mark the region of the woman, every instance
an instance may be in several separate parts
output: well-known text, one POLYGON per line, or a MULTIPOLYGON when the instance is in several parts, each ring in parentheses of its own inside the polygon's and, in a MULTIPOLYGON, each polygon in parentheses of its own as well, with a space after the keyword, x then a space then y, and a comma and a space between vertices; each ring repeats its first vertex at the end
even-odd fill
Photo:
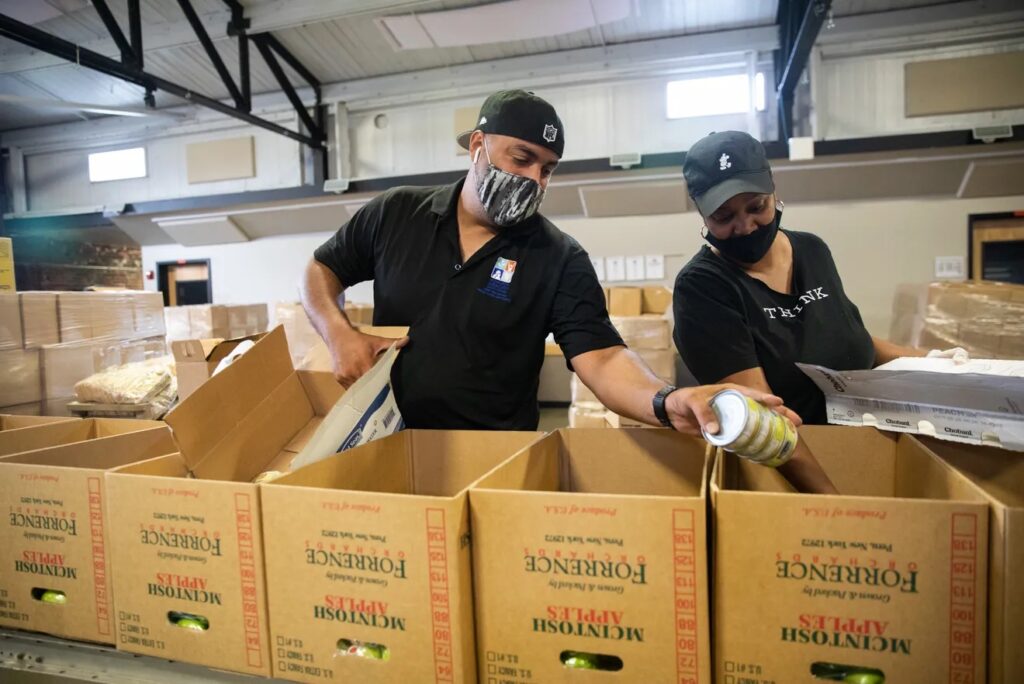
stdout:
MULTIPOLYGON (((697 142, 687 154, 683 169, 689 192, 704 221, 703 235, 710 245, 702 247, 678 275, 674 288, 675 342, 683 360, 701 383, 734 383, 776 394, 808 424, 827 423, 823 393, 796 367, 796 362, 820 365, 839 370, 868 369, 902 356, 925 356, 924 350, 898 346, 869 335, 856 306, 848 299, 827 244, 813 234, 780 229, 783 205, 776 197, 772 173, 761 143, 745 132, 715 132, 697 142)), ((799 489, 806 491, 831 491, 831 484, 809 453, 804 449, 781 471, 799 489)))

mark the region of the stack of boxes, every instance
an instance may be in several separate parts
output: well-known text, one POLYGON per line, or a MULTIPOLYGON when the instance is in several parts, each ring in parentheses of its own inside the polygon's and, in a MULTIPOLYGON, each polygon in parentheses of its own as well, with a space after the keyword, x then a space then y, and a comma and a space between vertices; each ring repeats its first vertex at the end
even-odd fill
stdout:
POLYGON ((60 411, 62 403, 73 397, 75 383, 96 372, 112 366, 165 354, 161 294, 156 292, 108 291, 104 292, 46 292, 0 293, 0 366, 6 371, 0 378, 0 409, 12 413, 51 413, 60 411))
MULTIPOLYGON (((677 355, 672 338, 671 311, 672 293, 664 287, 613 287, 605 290, 611 321, 629 348, 638 354, 657 376, 667 384, 675 384, 677 355)), ((596 396, 573 374, 571 381, 571 404, 569 414, 569 427, 636 427, 642 424, 618 415, 604 407, 596 396)))
POLYGON ((895 343, 931 349, 965 348, 974 358, 1017 359, 1024 358, 1024 286, 991 282, 943 282, 920 285, 900 285, 894 298, 893 317, 890 339, 895 343))
MULTIPOLYGON (((312 325, 301 303, 293 302, 277 302, 275 306, 275 325, 280 325, 284 327, 294 366, 311 369, 311 365, 307 362, 311 355, 326 358, 322 340, 312 325)), ((349 321, 355 326, 362 327, 373 326, 374 305, 357 303, 346 303, 344 309, 349 321)))
POLYGON ((168 341, 199 339, 234 339, 264 332, 268 329, 268 308, 266 304, 224 305, 203 304, 186 306, 166 307, 163 313, 165 321, 168 341))

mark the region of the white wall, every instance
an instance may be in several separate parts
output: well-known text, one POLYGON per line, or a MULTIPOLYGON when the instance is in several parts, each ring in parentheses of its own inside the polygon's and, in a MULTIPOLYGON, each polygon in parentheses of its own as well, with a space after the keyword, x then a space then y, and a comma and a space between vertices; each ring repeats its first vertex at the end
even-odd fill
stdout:
POLYGON ((820 66, 813 75, 817 126, 814 137, 824 140, 964 129, 987 125, 1024 125, 1024 109, 919 117, 905 117, 904 66, 911 62, 946 59, 1021 50, 1021 39, 929 49, 900 51, 881 55, 875 54, 828 57, 828 50, 824 48, 820 66))
MULTIPOLYGON (((202 247, 185 247, 178 245, 142 246, 142 272, 157 271, 156 263, 182 259, 210 259, 214 304, 237 304, 285 301, 299 301, 298 287, 304 269, 315 249, 329 237, 330 233, 308 234, 259 239, 250 242, 202 247)), ((355 302, 372 302, 372 283, 365 283, 353 287, 347 293, 348 300, 355 302)), ((145 280, 145 289, 157 290, 157 280, 145 280)))
MULTIPOLYGON (((967 255, 967 223, 969 214, 1024 210, 1024 196, 986 199, 923 199, 859 202, 787 204, 784 227, 816 233, 830 245, 849 296, 859 307, 868 329, 877 336, 888 337, 890 327, 892 298, 897 285, 909 282, 926 282, 934 279, 934 258, 940 256, 967 255)), ((143 271, 156 270, 157 261, 210 258, 215 303, 296 301, 300 276, 314 249, 328 237, 328 233, 262 239, 240 244, 188 248, 174 245, 142 247, 143 271)), ((666 254, 666 284, 671 285, 677 273, 702 244, 699 216, 695 213, 592 219, 564 219, 556 222, 560 228, 577 239, 594 256, 666 254)), ((349 301, 372 302, 372 285, 364 282, 348 292, 349 301)), ((147 289, 155 289, 156 281, 146 281, 147 289)))
MULTIPOLYGON (((783 224, 786 228, 815 233, 828 242, 848 294, 859 307, 867 327, 875 336, 889 337, 892 299, 897 285, 910 282, 927 282, 934 279, 934 261, 937 256, 967 256, 968 214, 1024 210, 1024 196, 1001 198, 964 200, 950 199, 917 199, 859 202, 787 204, 783 224)), ((665 253, 667 282, 671 285, 677 272, 704 243, 700 236, 701 223, 698 213, 617 218, 560 220, 558 226, 576 238, 593 256, 608 256, 665 253)))
MULTIPOLYGON (((142 139, 128 134, 113 142, 108 134, 93 140, 85 131, 91 130, 83 125, 81 137, 74 135, 75 127, 58 127, 66 133, 60 144, 51 144, 24 155, 28 210, 35 212, 56 212, 105 206, 118 207, 127 203, 298 186, 303 182, 300 144, 287 137, 248 125, 222 122, 207 132, 202 125, 168 126, 163 132, 146 134, 142 139), (186 169, 186 148, 187 144, 242 136, 253 136, 255 175, 250 178, 189 184, 186 169), (88 157, 90 153, 144 145, 146 150, 147 174, 145 178, 91 183, 88 176, 88 157)), ((285 126, 294 128, 294 114, 268 117, 285 126)))

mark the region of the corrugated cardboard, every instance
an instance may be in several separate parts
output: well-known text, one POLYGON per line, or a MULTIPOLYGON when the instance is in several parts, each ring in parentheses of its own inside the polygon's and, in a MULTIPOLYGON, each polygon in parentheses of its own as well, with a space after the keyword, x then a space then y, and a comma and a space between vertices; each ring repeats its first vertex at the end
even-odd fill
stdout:
POLYGON ((643 312, 643 306, 642 302, 643 298, 642 290, 638 288, 628 287, 613 287, 609 289, 608 304, 609 315, 614 316, 640 316, 643 312))
POLYGON ((131 293, 131 301, 133 309, 133 319, 132 336, 136 338, 162 336, 166 334, 163 310, 163 296, 161 292, 140 292, 131 293))
POLYGON ((170 346, 175 362, 179 400, 183 400, 211 377, 218 364, 236 348, 242 341, 249 340, 256 341, 263 335, 254 335, 248 337, 232 340, 213 339, 172 341, 170 346))
POLYGON ((0 407, 37 402, 42 399, 42 388, 40 370, 40 353, 38 349, 0 351, 0 407))
POLYGON ((188 339, 192 339, 190 320, 190 307, 186 306, 170 306, 164 308, 164 319, 167 339, 171 341, 188 339))
POLYGON ((189 336, 196 339, 218 338, 230 338, 229 307, 221 305, 198 305, 188 307, 190 330, 189 336))
POLYGON ((923 437, 920 441, 931 451, 970 480, 981 492, 990 505, 988 589, 988 683, 993 684, 1015 684, 1024 681, 1024 651, 1021 647, 1021 637, 1024 633, 1024 508, 1024 458, 1018 453, 987 447, 954 444, 923 437))
POLYGON ((797 495, 777 471, 719 452, 712 480, 715 537, 714 552, 715 680, 745 677, 761 681, 814 684, 821 681, 810 674, 814 662, 881 669, 887 682, 985 682, 985 625, 988 505, 966 478, 956 475, 908 435, 899 436, 870 429, 828 426, 803 427, 801 435, 843 496, 797 495))
POLYGON ((569 409, 569 428, 604 428, 609 426, 606 420, 606 415, 607 411, 603 406, 599 405, 594 406, 590 404, 572 404, 569 409))
POLYGON ((14 292, 0 292, 0 351, 18 349, 22 348, 23 342, 22 322, 18 294, 14 292))
POLYGON ((62 343, 92 340, 132 339, 135 322, 133 296, 126 292, 60 292, 57 297, 58 317, 60 328, 60 339, 62 343))
POLYGON ((0 456, 8 455, 115 434, 119 434, 117 426, 124 424, 138 425, 137 421, 108 420, 97 423, 90 421, 81 421, 75 417, 65 416, 34 416, 0 415, 0 456))
POLYGON ((664 314, 672 304, 673 294, 671 290, 662 286, 656 287, 645 287, 641 288, 642 294, 642 305, 643 313, 658 314, 664 314))
POLYGON ((57 298, 57 292, 24 292, 19 294, 23 332, 23 347, 28 348, 35 348, 45 345, 56 344, 60 342, 60 329, 58 321, 57 298))
POLYGON ((110 468, 177 450, 168 428, 159 422, 93 419, 14 431, 29 446, 36 446, 39 431, 45 431, 59 445, 0 458, 0 506, 5 512, 0 531, 0 625, 43 632, 69 638, 113 644, 115 616, 112 598, 111 563, 108 541, 113 518, 107 514, 104 471, 110 468), (64 591, 67 603, 60 605, 42 601, 39 597, 42 590, 64 591))
POLYGON ((706 481, 710 462, 705 442, 667 430, 601 430, 567 429, 550 434, 482 479, 470 491, 480 681, 593 682, 711 682, 706 542, 706 481), (618 671, 590 673, 565 668, 560 657, 566 650, 620 657, 623 667, 618 671))
POLYGON ((263 471, 284 470, 343 392, 330 374, 297 372, 292 367, 283 330, 276 329, 257 342, 246 354, 194 391, 166 416, 182 454, 119 469, 107 475, 111 515, 122 523, 112 533, 118 613, 130 616, 119 623, 118 647, 123 650, 253 674, 270 675, 272 649, 269 641, 263 571, 263 548, 257 487, 250 482, 263 471), (199 632, 181 628, 169 620, 171 610, 201 615, 209 620, 209 630, 199 632))
POLYGON ((164 337, 137 340, 90 340, 42 347, 38 352, 43 385, 43 399, 53 399, 74 396, 74 387, 76 383, 95 373, 120 364, 142 361, 167 355, 164 337))
POLYGON ((261 486, 272 640, 285 647, 274 656, 274 676, 301 681, 476 682, 469 539, 467 486, 502 461, 540 437, 542 433, 408 430, 336 455, 261 486), (340 638, 382 644, 389 649, 390 659, 381 661, 337 654, 340 638))
POLYGON ((14 414, 0 414, 0 433, 59 422, 77 420, 77 418, 66 416, 38 416, 14 414))
POLYGON ((12 240, 9 238, 0 238, 0 291, 16 291, 13 251, 12 240))
POLYGON ((611 321, 622 337, 626 345, 635 350, 655 350, 672 348, 670 322, 662 316, 651 314, 646 315, 625 317, 612 316, 611 321))

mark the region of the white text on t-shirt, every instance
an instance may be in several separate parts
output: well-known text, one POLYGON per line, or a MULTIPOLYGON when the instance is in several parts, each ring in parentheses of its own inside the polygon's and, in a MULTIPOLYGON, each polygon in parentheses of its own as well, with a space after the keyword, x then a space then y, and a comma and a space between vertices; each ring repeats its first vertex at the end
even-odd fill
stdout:
POLYGON ((823 292, 823 287, 817 287, 809 290, 804 294, 799 296, 800 303, 791 308, 779 307, 764 307, 763 309, 770 319, 783 318, 794 318, 803 311, 805 306, 813 302, 829 297, 829 295, 823 292))

